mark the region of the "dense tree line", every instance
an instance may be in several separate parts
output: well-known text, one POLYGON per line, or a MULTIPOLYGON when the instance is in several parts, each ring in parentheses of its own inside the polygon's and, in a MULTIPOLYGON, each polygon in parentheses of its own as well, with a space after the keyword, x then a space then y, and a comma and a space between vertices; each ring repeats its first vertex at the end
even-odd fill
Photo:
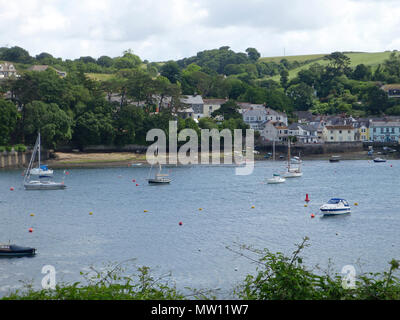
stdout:
POLYGON ((33 57, 22 47, 0 48, 0 61, 9 61, 15 63, 21 77, 0 81, 0 94, 10 93, 10 100, 0 99, 0 144, 5 145, 13 143, 33 143, 37 130, 41 129, 47 146, 55 147, 66 144, 81 147, 93 144, 116 144, 145 143, 145 135, 148 130, 155 127, 167 129, 169 120, 176 119, 177 113, 182 106, 179 99, 183 95, 201 94, 204 98, 220 98, 229 99, 227 105, 210 118, 202 120, 198 124, 191 120, 180 121, 180 127, 241 128, 245 126, 234 106, 236 101, 264 104, 274 109, 287 112, 291 119, 293 111, 306 110, 321 114, 331 114, 344 113, 355 116, 383 115, 400 115, 400 103, 398 99, 389 99, 380 86, 387 83, 400 83, 400 54, 394 51, 388 59, 374 68, 361 64, 352 68, 348 57, 339 51, 325 56, 326 63, 314 63, 298 72, 295 77, 290 77, 290 71, 305 63, 283 59, 278 63, 261 61, 259 52, 254 48, 248 48, 245 53, 237 53, 227 47, 199 52, 196 56, 180 60, 161 63, 143 61, 129 49, 119 57, 102 56, 96 59, 88 56, 73 60, 63 60, 44 52, 33 57), (42 72, 30 72, 27 68, 34 64, 44 64, 54 67, 42 72), (92 80, 86 73, 109 73, 108 77, 101 81, 92 80), (65 70, 69 73, 65 78, 61 78, 54 69, 65 70), (223 114, 226 122, 221 124, 216 119, 223 114), (131 102, 141 102, 136 105, 131 102))

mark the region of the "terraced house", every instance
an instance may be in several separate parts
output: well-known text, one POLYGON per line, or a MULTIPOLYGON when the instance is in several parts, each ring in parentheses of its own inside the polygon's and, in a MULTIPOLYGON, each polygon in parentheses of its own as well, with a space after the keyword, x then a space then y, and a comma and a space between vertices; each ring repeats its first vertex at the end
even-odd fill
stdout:
POLYGON ((400 142, 400 121, 372 121, 370 125, 370 140, 372 140, 378 142, 400 142))
POLYGON ((355 136, 356 130, 353 126, 349 125, 336 125, 332 126, 325 126, 322 132, 324 142, 348 142, 355 141, 355 136))

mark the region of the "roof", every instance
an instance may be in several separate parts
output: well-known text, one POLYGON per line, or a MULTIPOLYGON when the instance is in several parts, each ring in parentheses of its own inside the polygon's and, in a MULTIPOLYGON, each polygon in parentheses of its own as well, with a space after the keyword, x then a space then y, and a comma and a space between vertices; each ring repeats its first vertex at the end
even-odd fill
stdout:
POLYGON ((310 131, 308 132, 317 131, 317 128, 315 126, 309 125, 300 124, 299 127, 300 127, 305 131, 310 131))
POLYGON ((400 121, 373 121, 370 126, 373 127, 379 127, 383 126, 388 127, 388 126, 393 127, 400 127, 400 121))
POLYGON ((384 85, 380 88, 385 91, 392 90, 400 90, 400 84, 387 84, 385 85, 384 85))
POLYGON ((189 104, 204 104, 204 102, 201 95, 195 95, 197 96, 190 95, 186 95, 180 99, 182 103, 189 104))
POLYGON ((28 69, 28 70, 35 71, 44 71, 50 66, 46 65, 34 65, 29 68, 28 69))
POLYGON ((326 126, 326 129, 331 130, 353 130, 354 128, 353 126, 347 125, 337 125, 333 126, 326 126))
POLYGON ((266 114, 266 110, 264 109, 248 109, 243 112, 243 117, 246 116, 265 116, 266 114))
POLYGON ((204 103, 204 104, 217 105, 223 104, 227 102, 229 100, 225 99, 203 99, 204 103))

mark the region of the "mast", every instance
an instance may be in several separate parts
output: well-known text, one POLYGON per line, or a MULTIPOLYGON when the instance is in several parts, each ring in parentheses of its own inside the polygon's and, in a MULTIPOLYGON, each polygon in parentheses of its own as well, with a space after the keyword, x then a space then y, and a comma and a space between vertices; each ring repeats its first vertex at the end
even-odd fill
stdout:
POLYGON ((288 171, 290 171, 290 137, 288 140, 288 171))
POLYGON ((275 161, 275 140, 273 140, 273 161, 275 161))
POLYGON ((39 130, 38 137, 38 161, 39 175, 40 173, 41 157, 41 143, 40 132, 39 130))

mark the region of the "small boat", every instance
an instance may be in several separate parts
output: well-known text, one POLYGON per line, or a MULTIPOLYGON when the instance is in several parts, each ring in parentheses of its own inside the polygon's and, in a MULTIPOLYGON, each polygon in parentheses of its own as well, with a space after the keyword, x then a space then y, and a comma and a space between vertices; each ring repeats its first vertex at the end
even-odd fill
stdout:
POLYGON ((386 162, 386 159, 380 158, 378 157, 373 160, 373 161, 378 163, 381 162, 386 162))
MULTIPOLYGON (((161 164, 159 164, 159 170, 157 174, 156 174, 154 178, 148 178, 147 180, 149 184, 169 184, 172 180, 168 178, 170 176, 167 174, 163 174, 161 173, 162 167, 161 169, 161 164)), ((151 169, 150 167, 150 171, 151 173, 151 169)))
POLYGON ((334 155, 328 160, 331 162, 339 162, 341 158, 341 156, 334 155))
POLYGON ((294 164, 298 164, 302 163, 302 161, 299 157, 295 156, 291 159, 291 163, 294 164))
POLYGON ((325 215, 336 215, 347 214, 351 212, 350 206, 346 200, 341 198, 332 198, 325 204, 320 207, 320 211, 325 215))
MULTIPOLYGON (((39 132, 32 154, 28 167, 25 172, 24 182, 23 182, 25 190, 51 190, 66 189, 64 182, 55 182, 47 180, 43 181, 39 179, 41 178, 50 178, 51 176, 42 175, 41 172, 46 172, 41 165, 41 160, 40 156, 41 148, 41 137, 39 132), (33 176, 32 170, 36 169, 38 170, 39 180, 30 180, 32 174, 33 176), (38 155, 38 168, 33 168, 33 166, 37 153, 38 155)), ((45 166, 49 170, 52 174, 52 170, 50 170, 45 166)))
POLYGON ((291 167, 292 159, 291 160, 290 146, 291 144, 289 140, 288 145, 288 151, 287 168, 287 172, 283 174, 284 178, 295 178, 300 177, 304 174, 301 171, 301 161, 299 157, 294 157, 296 160, 298 164, 297 166, 293 167, 291 167))
POLYGON ((283 183, 287 180, 286 179, 281 177, 279 174, 275 174, 274 173, 273 178, 268 179, 267 182, 269 184, 274 184, 283 183))
POLYGON ((14 257, 31 256, 35 255, 36 251, 36 249, 35 248, 23 247, 13 244, 0 244, 0 257, 14 257))

